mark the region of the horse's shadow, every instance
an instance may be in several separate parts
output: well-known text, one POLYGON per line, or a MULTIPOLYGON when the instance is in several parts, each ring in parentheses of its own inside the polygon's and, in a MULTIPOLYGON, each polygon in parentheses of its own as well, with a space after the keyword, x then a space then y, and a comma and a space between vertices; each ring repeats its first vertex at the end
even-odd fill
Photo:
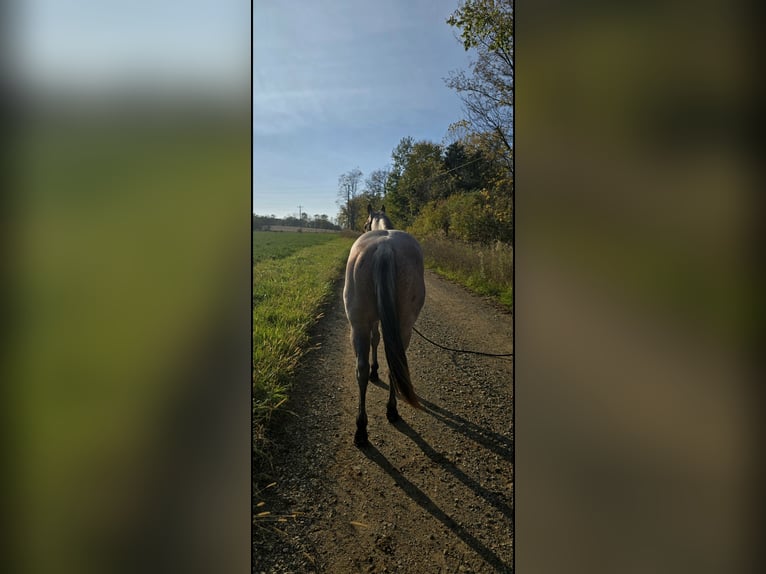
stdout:
MULTIPOLYGON (((470 439, 479 445, 493 452, 506 460, 513 460, 514 454, 513 444, 511 439, 503 435, 487 429, 469 421, 419 396, 419 401, 424 408, 423 411, 450 428, 470 439)), ((387 391, 390 387, 384 381, 369 381, 376 386, 387 391)))
MULTIPOLYGON (((513 524, 514 519, 513 511, 500 494, 484 487, 449 460, 446 456, 435 449, 414 429, 406 422, 401 419, 393 424, 396 429, 415 443, 430 460, 447 471, 473 492, 499 511, 513 524)), ((511 440, 504 436, 479 426, 427 400, 419 398, 425 412, 455 431, 462 434, 479 445, 497 454, 506 460, 512 460, 513 448, 511 440)), ((379 452, 376 456, 371 456, 365 451, 369 458, 373 460, 399 483, 401 481, 409 482, 397 472, 379 452), (377 456, 383 461, 376 460, 377 456)), ((400 485, 414 500, 416 495, 421 495, 433 505, 418 489, 409 483, 409 489, 400 485)), ((388 391, 388 384, 382 381, 371 381, 375 386, 388 391)), ((431 511, 422 501, 415 500, 423 507, 431 511)), ((440 519, 435 513, 431 512, 436 517, 440 519)))
MULTIPOLYGON (((436 505, 423 491, 401 474, 380 451, 371 444, 361 450, 367 458, 376 464, 393 479, 398 486, 415 502, 444 525, 493 567, 498 571, 510 571, 510 566, 501 560, 498 556, 436 505)), ((403 427, 410 428, 402 420, 395 424, 401 431, 403 427)))
POLYGON ((453 464, 447 457, 437 451, 418 433, 407 423, 401 419, 392 425, 414 442, 430 460, 439 465, 450 473, 478 496, 494 507, 504 515, 513 524, 513 511, 501 498, 497 493, 481 485, 475 480, 453 464))
POLYGON ((420 403, 424 407, 424 411, 455 431, 460 433, 506 460, 513 460, 514 453, 512 440, 507 437, 477 425, 427 400, 420 398, 420 403))

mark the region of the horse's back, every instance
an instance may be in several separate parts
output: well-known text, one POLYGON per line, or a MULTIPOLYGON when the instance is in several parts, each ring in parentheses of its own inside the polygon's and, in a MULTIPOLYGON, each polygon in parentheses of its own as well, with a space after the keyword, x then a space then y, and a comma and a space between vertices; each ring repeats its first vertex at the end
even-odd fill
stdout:
POLYGON ((422 307, 425 295, 423 259, 421 246, 411 234, 398 230, 376 230, 362 234, 352 246, 346 269, 346 281, 344 289, 344 301, 347 315, 350 321, 364 321, 372 323, 378 320, 374 271, 377 258, 384 257, 388 251, 392 254, 396 270, 396 289, 399 296, 399 312, 408 315, 414 313, 416 317, 422 307))
POLYGON ((352 246, 349 258, 349 264, 359 258, 373 257, 376 250, 381 246, 393 248, 398 260, 408 266, 413 265, 423 267, 422 249, 416 239, 408 233, 400 230, 372 230, 360 236, 352 246))

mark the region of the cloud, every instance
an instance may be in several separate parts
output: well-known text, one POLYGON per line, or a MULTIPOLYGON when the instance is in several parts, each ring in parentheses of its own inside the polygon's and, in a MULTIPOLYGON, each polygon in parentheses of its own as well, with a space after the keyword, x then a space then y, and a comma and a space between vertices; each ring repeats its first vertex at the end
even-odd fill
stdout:
POLYGON ((255 135, 270 135, 292 133, 302 129, 306 129, 330 122, 346 121, 356 111, 363 111, 365 107, 364 100, 369 96, 370 90, 366 88, 330 88, 328 89, 299 89, 255 91, 253 105, 253 127, 255 135))

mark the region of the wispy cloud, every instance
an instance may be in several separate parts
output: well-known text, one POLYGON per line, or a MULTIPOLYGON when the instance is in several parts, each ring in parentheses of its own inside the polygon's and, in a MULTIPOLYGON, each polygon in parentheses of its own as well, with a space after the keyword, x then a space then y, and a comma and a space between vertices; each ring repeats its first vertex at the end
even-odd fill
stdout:
POLYGON ((363 99, 370 95, 369 88, 354 88, 299 89, 255 91, 253 107, 253 125, 255 135, 269 135, 290 133, 329 122, 336 122, 344 119, 338 116, 338 110, 342 109, 352 116, 355 109, 360 111, 364 109, 363 99))

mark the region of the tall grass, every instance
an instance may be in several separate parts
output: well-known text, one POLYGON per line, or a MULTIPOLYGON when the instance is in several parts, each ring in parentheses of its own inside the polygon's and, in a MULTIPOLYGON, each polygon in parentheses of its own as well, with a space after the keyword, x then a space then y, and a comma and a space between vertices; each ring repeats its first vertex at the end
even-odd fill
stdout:
POLYGON ((253 267, 253 455, 258 461, 264 457, 267 443, 266 429, 273 412, 287 401, 290 385, 290 377, 309 342, 308 330, 321 316, 321 306, 332 295, 333 285, 343 270, 353 238, 335 236, 326 241, 320 233, 312 236, 321 238, 318 244, 298 250, 292 255, 278 259, 264 259, 253 267))
POLYGON ((425 265, 439 274, 457 282, 482 295, 492 296, 505 306, 512 310, 513 247, 507 244, 499 242, 488 245, 449 240, 443 237, 425 236, 418 238, 424 251, 425 265))

